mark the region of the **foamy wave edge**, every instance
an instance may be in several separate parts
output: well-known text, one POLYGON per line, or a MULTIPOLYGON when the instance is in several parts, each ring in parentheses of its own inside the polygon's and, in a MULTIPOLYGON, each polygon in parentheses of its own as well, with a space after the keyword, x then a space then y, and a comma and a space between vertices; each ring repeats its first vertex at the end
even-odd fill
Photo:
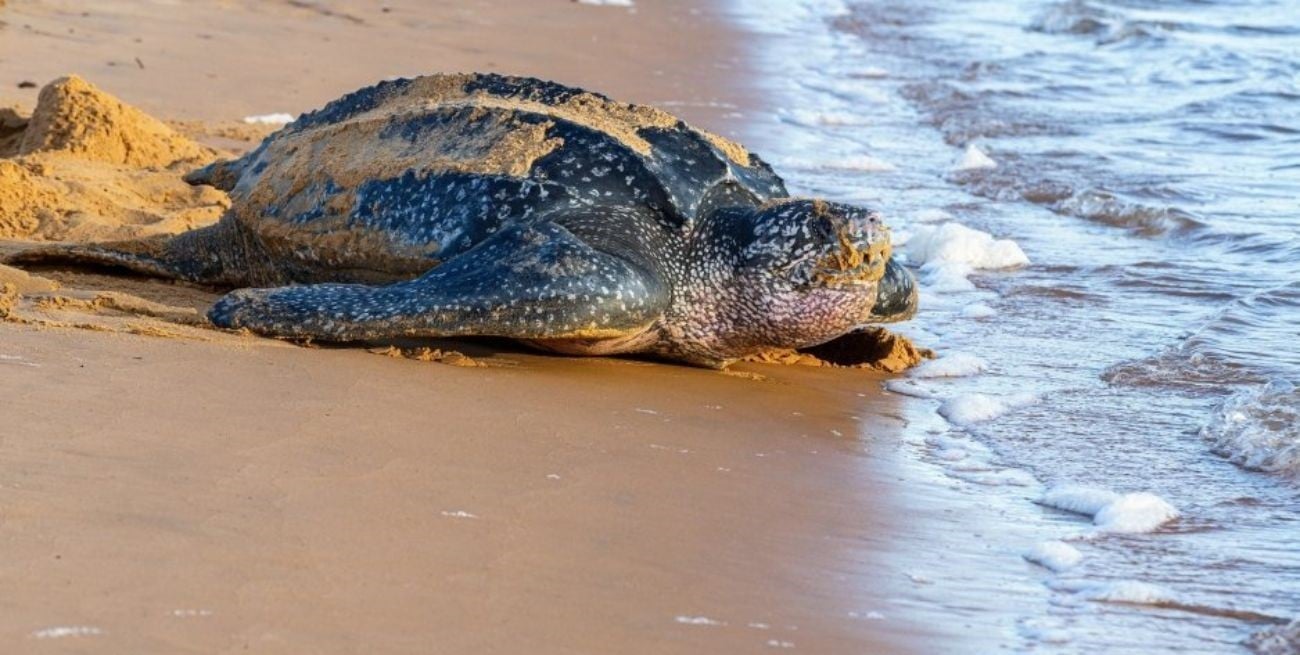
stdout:
POLYGON ((1300 392, 1291 382, 1276 380, 1263 385, 1245 389, 1228 398, 1221 404, 1208 424, 1201 429, 1200 435, 1209 442, 1213 452, 1244 468, 1287 475, 1300 480, 1300 392))

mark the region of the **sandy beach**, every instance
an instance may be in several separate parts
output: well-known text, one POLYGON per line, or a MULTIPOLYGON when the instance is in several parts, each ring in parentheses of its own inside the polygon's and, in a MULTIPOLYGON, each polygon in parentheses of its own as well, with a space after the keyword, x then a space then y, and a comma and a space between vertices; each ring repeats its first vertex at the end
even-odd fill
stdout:
MULTIPOLYGON (((493 342, 399 344, 409 357, 384 349, 308 347, 205 329, 198 318, 220 291, 85 270, 5 272, 13 292, 0 328, 1 578, 0 649, 9 652, 512 653, 950 652, 955 642, 994 644, 1001 636, 911 613, 935 588, 908 569, 931 544, 934 526, 971 531, 939 497, 948 492, 895 469, 904 412, 875 372, 745 363, 729 374, 652 362, 547 357, 493 342), (440 357, 423 347, 456 350, 466 356, 440 357)), ((390 76, 461 70, 504 71, 550 78, 661 107, 726 136, 742 131, 743 108, 762 101, 744 74, 743 46, 715 8, 682 1, 640 3, 632 10, 567 2, 124 2, 9 1, 0 10, 0 102, 30 113, 42 85, 72 73, 211 149, 237 153, 266 132, 243 124, 245 116, 309 111, 342 93, 390 76)), ((174 231, 186 225, 125 212, 135 224, 78 223, 53 238, 95 238, 174 231)), ((209 150, 160 159, 150 174, 169 178, 209 150)), ((223 208, 219 199, 186 196, 176 202, 205 211, 184 220, 208 221, 223 208)), ((33 247, 37 232, 9 236, 5 253, 33 247)), ((957 546, 944 555, 953 564, 980 546, 957 546)), ((965 588, 968 608, 977 609, 980 589, 965 588)), ((950 604, 964 596, 940 585, 950 604)))
POLYGON ((889 652, 903 652, 897 618, 885 634, 866 614, 885 611, 885 584, 873 585, 872 545, 888 552, 897 518, 883 468, 873 473, 872 452, 890 448, 891 402, 872 393, 869 428, 859 427, 837 385, 871 390, 874 381, 791 369, 764 384, 671 366, 597 360, 572 362, 516 353, 517 367, 474 369, 392 359, 355 351, 208 343, 63 330, 5 328, 5 352, 32 366, 6 365, 4 447, 7 461, 3 576, 13 592, 4 603, 3 640, 16 650, 35 648, 31 635, 58 626, 93 626, 84 648, 137 652, 599 652, 613 644, 625 652, 748 652, 776 639, 815 652, 841 652, 889 642, 889 652))

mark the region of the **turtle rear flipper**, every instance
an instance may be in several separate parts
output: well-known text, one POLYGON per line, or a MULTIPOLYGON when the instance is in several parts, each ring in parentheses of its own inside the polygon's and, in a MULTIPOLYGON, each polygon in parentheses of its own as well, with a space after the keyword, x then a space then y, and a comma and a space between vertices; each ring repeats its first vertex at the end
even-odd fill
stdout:
POLYGON ((506 228, 477 247, 415 279, 384 286, 326 284, 238 290, 220 299, 207 315, 216 326, 246 329, 269 336, 344 341, 398 337, 496 336, 527 340, 596 342, 626 338, 651 326, 666 311, 670 298, 666 285, 655 274, 621 257, 597 250, 554 222, 535 225, 516 225, 506 228))
POLYGON ((128 240, 93 243, 52 245, 27 250, 5 258, 3 263, 17 266, 44 265, 87 265, 117 268, 149 276, 222 286, 240 286, 250 283, 250 274, 241 240, 234 238, 233 220, 227 218, 214 225, 173 236, 164 235, 128 240))

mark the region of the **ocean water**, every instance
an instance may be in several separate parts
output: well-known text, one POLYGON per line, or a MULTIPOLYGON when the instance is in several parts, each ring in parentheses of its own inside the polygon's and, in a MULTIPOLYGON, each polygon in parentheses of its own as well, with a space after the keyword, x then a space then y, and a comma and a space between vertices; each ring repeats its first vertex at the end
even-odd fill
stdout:
POLYGON ((1012 618, 1012 651, 1140 653, 1300 653, 1300 303, 1300 3, 1293 0, 1002 0, 736 0, 730 6, 747 31, 768 109, 746 116, 744 140, 772 161, 797 193, 868 205, 886 212, 900 249, 922 281, 922 313, 902 329, 945 357, 886 388, 911 398, 914 458, 993 503, 1022 503, 1045 540, 1024 544, 1023 557, 1041 570, 1042 612, 1012 618))

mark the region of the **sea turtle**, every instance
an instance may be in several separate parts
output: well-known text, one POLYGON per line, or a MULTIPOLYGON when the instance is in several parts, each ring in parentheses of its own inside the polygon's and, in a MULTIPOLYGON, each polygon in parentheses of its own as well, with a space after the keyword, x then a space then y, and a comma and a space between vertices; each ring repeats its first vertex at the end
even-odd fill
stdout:
POLYGON ((351 93, 293 122, 238 159, 217 162, 188 175, 186 180, 227 190, 234 204, 217 224, 171 237, 42 248, 12 258, 16 264, 58 260, 113 265, 152 275, 239 289, 221 298, 207 314, 213 325, 280 337, 343 341, 405 336, 493 335, 518 339, 551 351, 572 354, 646 353, 716 368, 758 351, 821 344, 867 324, 908 318, 916 309, 915 284, 909 272, 891 259, 889 234, 876 211, 824 201, 792 198, 770 166, 735 143, 688 125, 659 109, 613 101, 605 96, 547 81, 492 74, 441 74, 385 82, 351 93))

